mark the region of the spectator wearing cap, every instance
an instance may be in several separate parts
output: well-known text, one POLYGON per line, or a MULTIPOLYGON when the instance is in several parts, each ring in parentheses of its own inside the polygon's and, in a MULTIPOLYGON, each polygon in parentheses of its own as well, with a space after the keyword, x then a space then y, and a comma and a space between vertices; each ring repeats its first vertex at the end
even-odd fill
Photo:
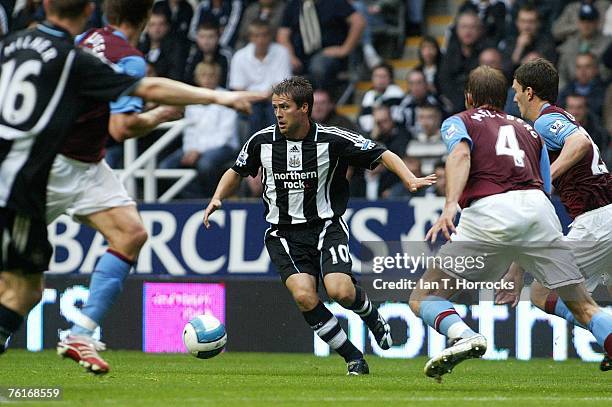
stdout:
POLYGON ((601 118, 606 88, 604 83, 599 75, 598 61, 593 54, 587 52, 578 54, 575 63, 575 78, 559 93, 559 104, 563 105, 567 96, 573 94, 584 96, 586 98, 590 112, 601 118))
MULTIPOLYGON (((603 16, 611 2, 608 0, 585 0, 581 1, 573 1, 566 5, 561 14, 553 23, 551 31, 552 35, 556 42, 563 42, 578 32, 578 17, 582 6, 587 5, 594 6, 600 15, 603 16)), ((546 2, 537 2, 540 3, 548 3, 546 2)))
MULTIPOLYGON (((576 58, 579 53, 590 52, 600 59, 610 43, 611 39, 603 35, 599 27, 599 13, 595 7, 589 4, 583 4, 580 8, 578 24, 578 33, 571 36, 558 48, 560 56, 558 66, 560 81, 560 88, 565 87, 575 76, 575 72, 576 58)), ((606 71, 600 70, 605 75, 606 71)))

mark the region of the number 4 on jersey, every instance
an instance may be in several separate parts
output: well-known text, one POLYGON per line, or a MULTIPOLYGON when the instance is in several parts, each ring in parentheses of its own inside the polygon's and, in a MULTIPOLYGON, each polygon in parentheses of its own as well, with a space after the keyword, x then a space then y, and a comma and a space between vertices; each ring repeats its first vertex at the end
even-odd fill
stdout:
POLYGON ((515 165, 521 167, 525 167, 524 161, 525 151, 520 149, 516 135, 515 128, 511 125, 504 125, 499 128, 497 141, 496 144, 496 152, 497 156, 504 155, 512 156, 514 160, 515 165))

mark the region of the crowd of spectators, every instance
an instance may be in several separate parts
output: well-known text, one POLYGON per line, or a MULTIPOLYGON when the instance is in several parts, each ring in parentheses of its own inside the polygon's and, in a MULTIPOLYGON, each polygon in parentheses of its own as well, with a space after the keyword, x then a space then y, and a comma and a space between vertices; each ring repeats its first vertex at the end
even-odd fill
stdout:
MULTIPOLYGON (((422 194, 444 195, 444 148, 439 130, 441 121, 464 108, 463 89, 470 71, 481 64, 501 69, 511 83, 513 72, 521 63, 542 56, 556 64, 560 75, 558 104, 575 116, 589 133, 604 160, 612 165, 611 133, 612 129, 612 0, 466 0, 460 5, 444 38, 429 35, 425 22, 425 0, 157 0, 138 45, 148 64, 147 74, 171 78, 204 87, 240 90, 265 90, 292 74, 306 75, 316 87, 313 120, 328 125, 337 125, 358 131, 399 154, 416 174, 435 172, 442 180, 422 194), (343 75, 357 66, 370 75, 371 89, 354 97, 359 111, 354 121, 336 111, 337 88, 343 84, 343 75), (411 71, 399 73, 385 60, 391 57, 384 48, 386 35, 395 32, 402 29, 401 37, 419 35, 418 64, 411 71)), ((195 168, 199 177, 181 193, 183 198, 202 198, 210 195, 222 170, 230 165, 238 147, 254 132, 276 122, 269 101, 255 104, 253 114, 247 117, 217 106, 189 106, 184 114, 189 123, 180 143, 159 161, 162 168, 195 168)), ((352 196, 373 199, 410 196, 383 167, 372 172, 350 171, 352 196)), ((45 18, 41 0, 0 0, 0 35, 27 27, 45 18)), ((253 179, 241 188, 243 196, 256 196, 262 187, 253 179)), ((102 0, 96 0, 97 9, 88 27, 103 26, 102 0)), ((519 115, 510 86, 506 110, 509 114, 519 115)), ((113 165, 120 165, 120 160, 113 159, 113 165)))

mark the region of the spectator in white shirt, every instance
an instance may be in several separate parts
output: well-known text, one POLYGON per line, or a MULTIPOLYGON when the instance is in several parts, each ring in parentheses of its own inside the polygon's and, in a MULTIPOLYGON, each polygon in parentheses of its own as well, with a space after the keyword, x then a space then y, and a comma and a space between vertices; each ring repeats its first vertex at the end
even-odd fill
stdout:
MULTIPOLYGON (((249 24, 249 43, 234 54, 230 66, 230 88, 234 90, 269 91, 275 85, 291 75, 290 55, 285 47, 273 42, 271 25, 265 20, 257 19, 249 24)), ((268 100, 253 104, 253 112, 249 118, 249 129, 251 134, 276 122, 271 105, 268 100)))
MULTIPOLYGON (((169 155, 160 163, 159 168, 195 168, 198 173, 196 179, 183 190, 180 197, 194 199, 211 196, 218 181, 223 172, 228 168, 236 154, 239 146, 237 135, 238 117, 235 110, 219 105, 211 104, 207 105, 190 105, 185 108, 185 118, 190 124, 184 130, 182 147, 169 155)), ((197 65, 195 71, 195 80, 198 85, 205 88, 222 90, 218 85, 221 73, 221 67, 217 64, 204 62, 197 65)))

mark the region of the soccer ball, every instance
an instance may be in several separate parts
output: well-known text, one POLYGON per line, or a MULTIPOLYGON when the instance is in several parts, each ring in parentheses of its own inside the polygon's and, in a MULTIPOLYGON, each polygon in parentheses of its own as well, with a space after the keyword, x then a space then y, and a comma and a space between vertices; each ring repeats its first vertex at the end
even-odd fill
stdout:
POLYGON ((183 341, 188 351, 194 356, 198 358, 205 359, 211 358, 219 354, 224 348, 227 340, 227 336, 225 328, 218 319, 211 315, 198 315, 185 325, 183 332, 183 341))

